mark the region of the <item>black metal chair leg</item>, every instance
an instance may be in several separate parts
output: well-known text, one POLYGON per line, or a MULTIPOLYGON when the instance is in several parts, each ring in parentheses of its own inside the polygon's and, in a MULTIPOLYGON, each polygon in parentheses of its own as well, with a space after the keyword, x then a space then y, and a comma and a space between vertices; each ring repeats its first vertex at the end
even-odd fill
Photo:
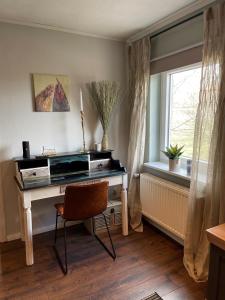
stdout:
POLYGON ((67 249, 66 232, 66 219, 64 222, 64 250, 65 266, 63 263, 60 257, 58 250, 56 246, 56 240, 55 238, 55 243, 53 247, 54 251, 55 251, 56 257, 61 268, 64 274, 66 275, 68 271, 67 254, 67 249))
POLYGON ((107 222, 105 215, 102 212, 102 216, 103 215, 107 230, 111 245, 112 249, 112 253, 108 248, 98 236, 95 232, 94 225, 94 221, 92 217, 93 230, 93 233, 95 237, 98 241, 103 247, 110 256, 115 260, 116 258, 116 254, 115 250, 111 237, 107 222))
POLYGON ((66 221, 64 221, 64 247, 65 261, 65 273, 66 275, 68 270, 67 255, 67 247, 66 232, 66 221))
POLYGON ((57 237, 57 231, 58 227, 57 229, 58 222, 58 218, 59 216, 56 210, 56 217, 55 230, 55 239, 54 240, 56 245, 57 237))
MULTIPOLYGON (((64 274, 66 275, 68 271, 67 243, 66 224, 66 223, 68 221, 64 220, 64 265, 59 254, 58 250, 56 246, 57 238, 57 231, 58 217, 59 215, 57 213, 56 217, 55 236, 55 243, 53 247, 59 264, 64 274)), ((108 248, 98 236, 95 232, 94 224, 94 220, 92 217, 92 228, 94 236, 97 240, 111 257, 115 260, 116 258, 116 254, 115 250, 110 233, 106 218, 104 214, 101 215, 103 215, 109 238, 112 250, 111 252, 108 248)))
POLYGON ((113 251, 114 259, 116 258, 116 254, 114 246, 112 240, 109 228, 107 222, 106 218, 103 212, 102 214, 104 218, 107 230, 111 245, 113 251))

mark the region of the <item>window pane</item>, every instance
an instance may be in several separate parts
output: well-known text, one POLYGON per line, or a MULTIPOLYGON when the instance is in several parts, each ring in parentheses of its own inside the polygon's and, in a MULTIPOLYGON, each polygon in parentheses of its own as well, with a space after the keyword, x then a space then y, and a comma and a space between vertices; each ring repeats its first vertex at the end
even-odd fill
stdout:
POLYGON ((201 67, 191 69, 175 73, 170 74, 170 102, 169 135, 169 143, 172 144, 184 145, 184 152, 183 156, 192 157, 195 120, 197 109, 199 97, 200 84, 201 72, 201 67))

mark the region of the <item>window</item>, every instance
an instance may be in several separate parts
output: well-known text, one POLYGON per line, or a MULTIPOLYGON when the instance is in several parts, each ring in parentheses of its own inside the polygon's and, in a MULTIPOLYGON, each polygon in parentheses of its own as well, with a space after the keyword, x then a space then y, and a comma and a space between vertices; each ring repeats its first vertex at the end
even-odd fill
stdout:
POLYGON ((164 148, 170 144, 184 145, 184 152, 183 157, 190 158, 192 157, 195 120, 199 98, 201 71, 201 67, 198 63, 198 65, 191 66, 173 71, 170 71, 163 74, 162 79, 162 103, 164 107, 162 110, 162 117, 161 115, 163 129, 161 130, 161 134, 163 134, 161 148, 164 148))

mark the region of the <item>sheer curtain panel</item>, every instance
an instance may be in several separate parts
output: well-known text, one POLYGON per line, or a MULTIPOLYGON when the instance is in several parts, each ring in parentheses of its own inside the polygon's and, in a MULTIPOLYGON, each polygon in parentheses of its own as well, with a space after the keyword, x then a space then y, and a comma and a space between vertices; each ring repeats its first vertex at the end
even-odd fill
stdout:
POLYGON ((131 106, 131 115, 130 130, 128 152, 128 166, 129 178, 128 201, 130 217, 130 223, 132 228, 137 231, 142 231, 141 214, 140 191, 140 185, 138 176, 134 176, 140 173, 144 159, 146 124, 146 109, 147 99, 149 92, 150 70, 150 37, 146 37, 133 43, 129 48, 129 102, 131 106))
POLYGON ((194 144, 193 159, 193 170, 192 174, 186 235, 184 246, 184 264, 190 275, 196 281, 203 281, 207 280, 208 270, 209 246, 206 236, 206 229, 225 222, 225 117, 225 3, 223 2, 208 9, 204 14, 204 40, 203 51, 202 74, 199 104, 196 118, 194 144))

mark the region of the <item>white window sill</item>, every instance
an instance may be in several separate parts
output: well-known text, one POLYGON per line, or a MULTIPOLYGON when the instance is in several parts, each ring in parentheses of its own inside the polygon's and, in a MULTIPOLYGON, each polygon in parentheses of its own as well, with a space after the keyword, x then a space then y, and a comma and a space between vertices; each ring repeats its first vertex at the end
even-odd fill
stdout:
POLYGON ((150 162, 144 163, 144 168, 146 171, 149 170, 154 170, 159 172, 159 175, 158 175, 160 178, 160 173, 164 173, 165 174, 169 176, 167 177, 173 177, 174 179, 178 178, 177 179, 188 181, 190 183, 191 176, 187 175, 186 169, 182 168, 181 168, 177 171, 174 172, 170 171, 169 172, 169 167, 167 163, 162 162, 158 161, 159 162, 150 162))

